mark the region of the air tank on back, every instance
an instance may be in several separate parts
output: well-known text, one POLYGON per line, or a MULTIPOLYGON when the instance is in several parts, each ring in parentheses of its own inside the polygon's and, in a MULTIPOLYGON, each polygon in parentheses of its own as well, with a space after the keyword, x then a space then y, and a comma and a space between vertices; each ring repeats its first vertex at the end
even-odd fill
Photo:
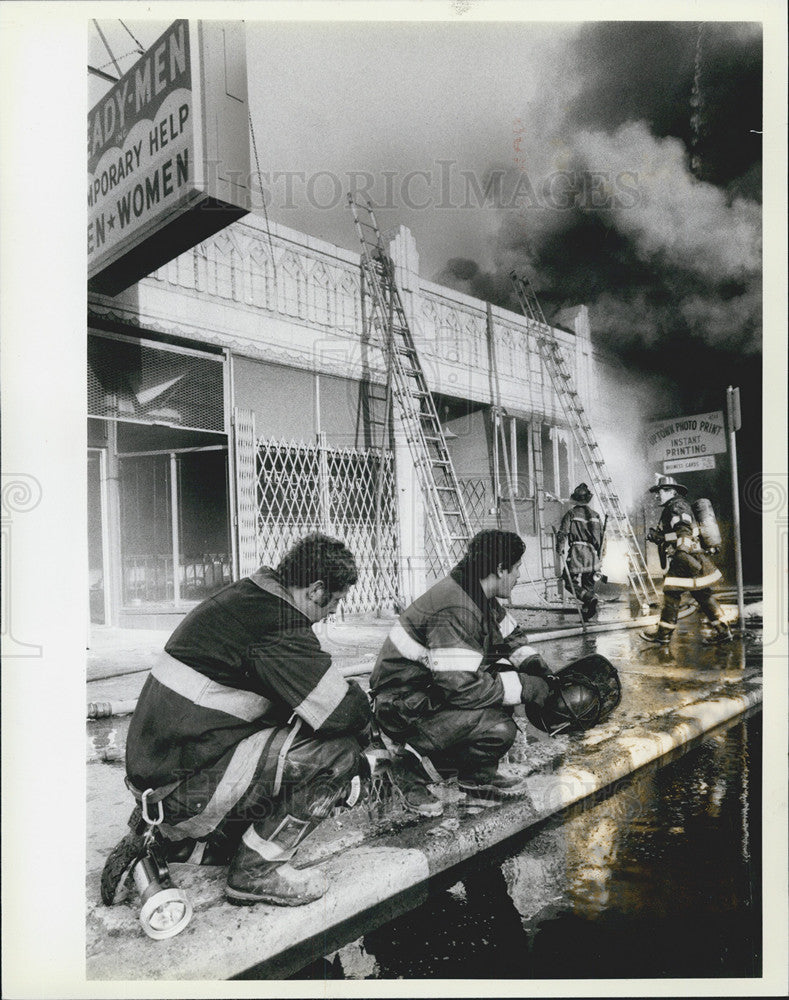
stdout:
POLYGON ((704 548, 718 548, 722 541, 720 529, 710 500, 703 498, 699 498, 692 505, 692 510, 698 524, 700 539, 704 548))

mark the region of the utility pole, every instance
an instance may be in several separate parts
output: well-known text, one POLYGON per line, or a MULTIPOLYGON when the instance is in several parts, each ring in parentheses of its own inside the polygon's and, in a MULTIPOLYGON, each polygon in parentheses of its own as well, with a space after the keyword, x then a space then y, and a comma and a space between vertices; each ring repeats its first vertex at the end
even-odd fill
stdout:
POLYGON ((736 443, 736 432, 741 426, 741 415, 739 389, 728 386, 727 391, 727 416, 733 507, 733 521, 735 548, 735 557, 739 626, 741 633, 745 627, 740 521, 739 494, 736 443))

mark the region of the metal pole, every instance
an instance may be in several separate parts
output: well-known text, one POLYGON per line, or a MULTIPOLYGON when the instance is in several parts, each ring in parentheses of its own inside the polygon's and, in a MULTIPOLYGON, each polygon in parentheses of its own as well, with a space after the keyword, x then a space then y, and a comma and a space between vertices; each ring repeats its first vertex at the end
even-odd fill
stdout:
POLYGON ((319 486, 321 531, 333 535, 333 528, 331 520, 331 503, 327 446, 327 437, 325 432, 319 431, 317 435, 319 486))
POLYGON ((176 453, 170 453, 171 511, 172 550, 173 568, 173 600, 176 606, 180 603, 181 596, 180 575, 180 552, 178 498, 178 470, 176 453))
POLYGON ((501 529, 501 491, 499 457, 500 426, 501 418, 500 397, 494 329, 491 303, 486 303, 486 336, 488 352, 488 366, 493 424, 492 428, 493 446, 493 481, 494 503, 497 527, 501 529))
POLYGON ((499 459, 500 435, 500 414, 498 408, 494 406, 493 413, 493 482, 494 500, 497 522, 497 527, 501 528, 501 493, 499 459))
POLYGON ((742 565, 738 477, 736 445, 736 431, 741 427, 741 421, 739 389, 728 386, 727 391, 727 408, 729 439, 729 450, 733 507, 733 522, 735 549, 735 559, 739 624, 740 632, 744 631, 745 624, 744 611, 744 593, 742 565))

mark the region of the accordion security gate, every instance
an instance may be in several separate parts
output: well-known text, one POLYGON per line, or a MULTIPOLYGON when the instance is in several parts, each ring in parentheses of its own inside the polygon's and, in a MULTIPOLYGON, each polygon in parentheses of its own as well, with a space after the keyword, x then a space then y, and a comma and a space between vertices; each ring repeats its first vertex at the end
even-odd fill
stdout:
POLYGON ((397 515, 392 452, 329 446, 320 440, 316 443, 289 442, 264 439, 257 442, 256 496, 257 506, 257 542, 259 562, 275 566, 289 547, 309 532, 320 531, 342 540, 355 555, 360 578, 343 603, 344 610, 350 613, 373 612, 392 607, 398 587, 397 515), (379 475, 383 477, 380 492, 380 509, 376 519, 376 499, 379 475))

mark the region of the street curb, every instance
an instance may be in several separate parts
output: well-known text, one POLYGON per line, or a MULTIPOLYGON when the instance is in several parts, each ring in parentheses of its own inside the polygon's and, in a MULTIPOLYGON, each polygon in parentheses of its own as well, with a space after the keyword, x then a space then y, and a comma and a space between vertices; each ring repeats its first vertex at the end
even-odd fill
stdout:
MULTIPOLYGON (((430 874, 425 854, 417 850, 388 846, 364 845, 332 858, 319 867, 329 878, 329 889, 324 897, 311 904, 294 908, 262 905, 251 907, 233 907, 223 899, 224 871, 220 882, 213 886, 215 898, 197 907, 192 922, 179 936, 168 940, 152 940, 141 933, 123 933, 123 945, 119 949, 120 936, 108 938, 112 948, 87 957, 86 970, 88 980, 218 980, 231 978, 262 961, 273 962, 314 938, 323 940, 330 931, 357 917, 361 913, 426 881, 430 874)), ((299 969, 297 964, 292 970, 282 969, 282 976, 299 969)))
POLYGON ((586 759, 583 767, 573 762, 550 774, 535 774, 525 780, 526 800, 503 804, 500 808, 475 818, 471 825, 455 832, 451 842, 426 852, 431 875, 435 875, 453 865, 524 830, 630 776, 638 770, 724 723, 735 718, 762 702, 761 680, 753 679, 754 689, 746 695, 693 704, 673 711, 660 720, 669 725, 679 716, 681 720, 666 730, 642 727, 634 728, 600 744, 598 753, 586 759))
MULTIPOLYGON (((576 741, 572 761, 549 774, 535 773, 524 781, 525 797, 452 824, 438 819, 424 822, 368 844, 349 849, 319 865, 331 882, 325 898, 296 910, 259 906, 236 913, 222 898, 220 882, 211 885, 214 898, 197 907, 194 921, 181 935, 169 941, 154 941, 124 929, 122 950, 97 953, 87 959, 88 978, 171 979, 228 978, 264 962, 270 970, 257 970, 259 979, 289 975, 308 961, 303 947, 313 939, 324 943, 326 952, 337 946, 332 937, 346 921, 407 891, 413 891, 433 877, 633 774, 639 769, 762 703, 762 682, 759 676, 735 681, 746 689, 742 694, 716 697, 677 708, 652 720, 647 726, 634 726, 608 739, 603 731, 592 731, 576 741), (221 938, 222 949, 214 947, 221 938)), ((102 922, 106 925, 116 911, 104 909, 102 922)))

